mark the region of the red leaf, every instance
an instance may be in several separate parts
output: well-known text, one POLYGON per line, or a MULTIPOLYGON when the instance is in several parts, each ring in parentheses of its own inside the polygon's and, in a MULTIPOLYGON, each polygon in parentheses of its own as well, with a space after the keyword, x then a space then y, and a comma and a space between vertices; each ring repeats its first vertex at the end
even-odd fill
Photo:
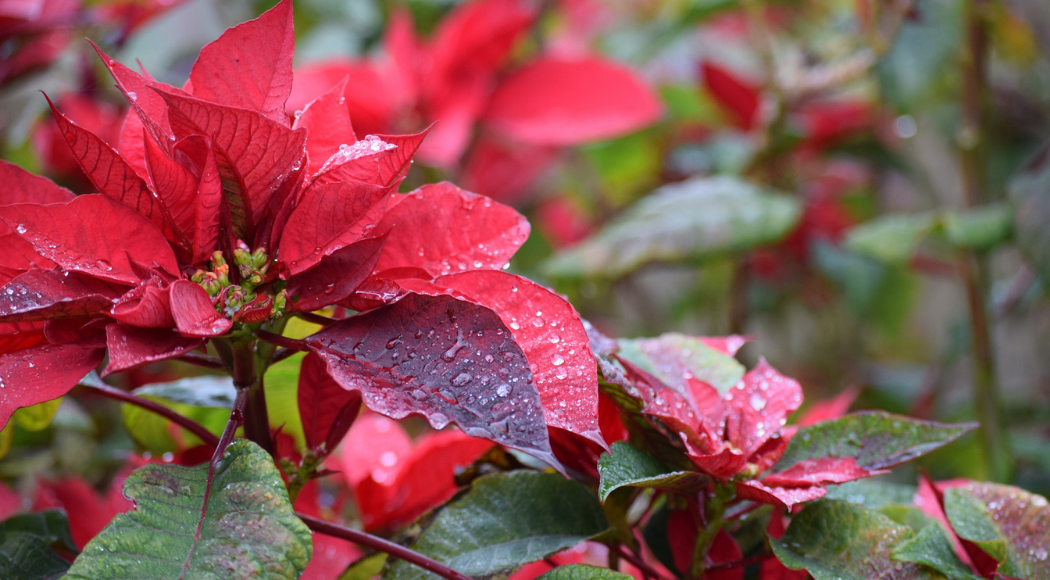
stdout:
POLYGON ((700 341, 706 346, 733 357, 739 349, 745 344, 750 341, 750 337, 737 335, 731 335, 723 337, 699 337, 700 341))
POLYGON ((144 364, 167 359, 183 354, 200 346, 202 342, 200 338, 187 337, 171 331, 133 327, 117 323, 107 326, 107 343, 109 355, 109 363, 101 375, 104 376, 144 364))
POLYGON ((392 268, 414 267, 423 269, 435 276, 470 270, 503 268, 529 235, 529 222, 515 210, 484 197, 462 190, 447 182, 426 185, 411 193, 395 198, 397 204, 390 207, 377 227, 378 231, 390 230, 390 235, 376 268, 377 273, 392 268), (455 235, 434 235, 434 232, 455 232, 455 235))
POLYGON ((169 292, 172 312, 179 332, 185 336, 196 337, 211 337, 225 334, 232 326, 232 322, 218 313, 213 305, 211 298, 203 288, 192 282, 185 280, 177 280, 171 284, 169 292))
POLYGON ((100 192, 132 209, 152 222, 166 238, 180 244, 185 240, 178 235, 167 209, 152 193, 139 175, 111 148, 102 139, 79 127, 59 112, 49 99, 49 105, 61 131, 74 157, 87 176, 100 192))
POLYGON ((325 446, 329 452, 333 451, 335 446, 350 427, 360 410, 361 402, 361 392, 345 389, 327 373, 325 361, 319 356, 310 352, 302 361, 299 375, 297 397, 306 443, 309 448, 315 448, 324 443, 332 443, 325 446), (332 432, 337 423, 341 432, 336 434, 332 432))
POLYGON ((74 199, 74 194, 67 189, 54 184, 51 180, 31 173, 14 164, 0 159, 0 180, 4 185, 0 198, 0 205, 8 205, 18 203, 36 203, 45 204, 65 202, 74 199))
POLYGON ((370 62, 330 61, 296 69, 293 90, 288 102, 289 113, 303 109, 319 95, 325 92, 345 78, 350 77, 343 94, 355 129, 360 134, 384 134, 392 129, 395 110, 404 96, 392 86, 388 78, 370 62))
POLYGON ((797 487, 769 487, 756 480, 735 482, 737 498, 775 505, 782 506, 789 508, 797 504, 814 500, 824 496, 828 492, 823 486, 797 487))
POLYGON ((74 344, 56 346, 47 344, 0 355, 0 427, 6 425, 14 411, 20 408, 55 399, 64 395, 78 383, 86 374, 100 363, 104 354, 104 349, 86 349, 74 344))
POLYGON ((314 177, 313 185, 318 185, 344 182, 351 180, 387 187, 398 184, 407 171, 413 156, 430 129, 429 128, 419 133, 411 135, 369 135, 345 148, 341 147, 333 156, 327 159, 314 177))
POLYGON ((168 104, 171 127, 177 139, 196 134, 211 138, 226 200, 229 204, 233 231, 241 239, 249 241, 271 198, 284 181, 301 167, 305 153, 305 130, 293 130, 252 111, 215 104, 150 85, 168 104))
POLYGON ((630 69, 610 61, 594 57, 575 60, 545 57, 522 67, 502 81, 492 96, 485 118, 493 127, 520 141, 535 145, 564 146, 611 138, 635 131, 654 123, 662 114, 662 106, 653 91, 630 69))
MULTIPOLYGON (((173 228, 179 233, 177 239, 181 240, 187 254, 192 253, 192 244, 196 231, 197 208, 196 204, 198 181, 189 170, 174 160, 149 139, 144 139, 145 150, 144 161, 147 174, 156 191, 157 196, 165 206, 173 228)), ((218 222, 217 207, 215 211, 215 221, 218 222)))
POLYGON ((31 204, 18 204, 0 208, 0 219, 31 244, 37 252, 69 271, 78 271, 97 278, 135 285, 139 283, 141 277, 135 270, 158 267, 174 276, 178 276, 179 268, 175 256, 164 237, 148 220, 127 207, 102 195, 81 195, 67 203, 43 205, 31 204))
POLYGON ((732 118, 730 122, 734 126, 745 131, 751 130, 757 121, 760 102, 759 88, 744 81, 718 65, 706 61, 701 64, 701 70, 704 84, 717 101, 729 112, 732 118))
POLYGON ((852 457, 837 458, 829 457, 804 460, 781 472, 771 474, 761 479, 764 485, 776 487, 802 487, 814 485, 835 484, 843 483, 888 472, 888 470, 869 470, 858 465, 856 459, 852 457))
POLYGON ((830 400, 816 402, 803 412, 795 424, 799 427, 809 426, 816 423, 841 417, 847 413, 850 407, 856 399, 860 391, 856 386, 851 386, 830 400))
POLYGON ((410 294, 394 304, 335 323, 306 339, 307 346, 327 361, 329 373, 345 388, 361 391, 366 405, 373 410, 395 418, 423 414, 436 429, 454 421, 469 435, 486 438, 531 454, 556 466, 551 451, 539 396, 534 386, 526 357, 496 314, 485 308, 445 296, 435 297, 410 294))
POLYGON ((370 477, 363 480, 355 489, 363 522, 368 530, 388 529, 398 529, 413 521, 425 512, 451 499, 457 489, 454 479, 457 468, 468 466, 492 446, 492 442, 467 436, 457 430, 424 435, 410 454, 394 465, 396 476, 381 483, 370 477))
POLYGON ((223 188, 215 153, 208 138, 201 136, 190 136, 176 143, 176 152, 187 156, 196 166, 199 176, 193 201, 194 218, 192 264, 199 264, 206 261, 218 247, 221 221, 220 217, 223 198, 223 188))
MULTIPOLYGON (((494 311, 511 331, 515 341, 527 357, 544 411, 544 417, 548 426, 561 428, 589 439, 602 447, 606 447, 598 422, 598 384, 595 360, 590 348, 590 342, 579 315, 567 301, 549 290, 524 278, 499 271, 478 270, 436 278, 433 285, 494 311)), ((401 284, 408 290, 424 291, 425 285, 408 279, 401 284)))
POLYGON ((100 280, 78 274, 37 269, 28 271, 17 276, 0 289, 0 319, 6 322, 41 320, 96 315, 110 308, 115 298, 122 293, 122 289, 100 280))
POLYGON ((29 348, 47 342, 44 332, 45 323, 41 321, 34 322, 0 323, 0 355, 29 348))
POLYGON ((144 129, 169 153, 170 145, 166 105, 160 96, 148 87, 153 80, 134 71, 106 55, 99 47, 89 40, 116 82, 116 86, 124 95, 131 106, 121 132, 120 151, 123 157, 134 167, 144 170, 144 151, 137 143, 144 129), (136 143, 136 147, 125 147, 125 140, 133 130, 136 143))
POLYGON ((483 136, 472 146, 460 179, 462 187, 505 203, 517 205, 540 175, 551 166, 556 157, 556 151, 550 148, 507 143, 502 140, 487 138, 483 136))
POLYGON ((359 241, 346 247, 323 259, 318 267, 292 278, 286 289, 292 301, 287 309, 291 312, 308 311, 316 310, 341 301, 350 296, 370 275, 380 255, 386 236, 359 241))
POLYGON ((193 95, 205 100, 259 112, 271 120, 284 125, 289 124, 284 108, 292 89, 292 61, 294 50, 292 1, 284 0, 258 18, 228 29, 216 40, 203 48, 190 73, 193 95))
POLYGON ((743 377, 739 383, 724 396, 728 410, 726 426, 726 436, 730 444, 747 456, 756 451, 779 431, 790 414, 798 408, 802 400, 802 391, 798 382, 779 373, 761 358, 759 363, 743 377))
POLYGON ((528 4, 520 0, 478 0, 462 4, 447 15, 440 23, 434 35, 431 54, 435 75, 454 75, 463 70, 474 70, 493 71, 505 61, 517 40, 526 32, 533 19, 533 10, 528 4))
POLYGON ((412 448, 412 443, 408 436, 398 423, 380 415, 365 414, 356 421, 339 450, 338 459, 345 478, 351 487, 355 488, 365 479, 370 477, 379 482, 391 481, 397 472, 392 468, 399 464, 400 458, 407 456, 412 448))
POLYGON ((315 183, 306 189, 284 227, 280 240, 279 253, 281 261, 288 269, 284 277, 304 272, 320 263, 322 259, 347 246, 363 239, 373 231, 388 205, 388 188, 349 180, 343 182, 315 183))
POLYGON ((33 505, 35 511, 50 508, 63 509, 69 517, 70 533, 75 544, 82 548, 109 523, 118 512, 110 503, 106 501, 83 479, 69 477, 56 481, 39 481, 33 505))
POLYGON ((170 328, 176 326, 171 310, 169 296, 169 287, 160 288, 157 278, 150 278, 147 282, 129 291, 119 298, 113 306, 110 312, 110 316, 117 321, 131 326, 151 328, 170 328))
POLYGON ((310 103, 301 111, 297 111, 293 129, 305 128, 307 132, 306 148, 309 156, 308 174, 312 175, 318 172, 324 164, 344 146, 354 144, 356 139, 344 95, 348 78, 347 76, 330 90, 310 103))

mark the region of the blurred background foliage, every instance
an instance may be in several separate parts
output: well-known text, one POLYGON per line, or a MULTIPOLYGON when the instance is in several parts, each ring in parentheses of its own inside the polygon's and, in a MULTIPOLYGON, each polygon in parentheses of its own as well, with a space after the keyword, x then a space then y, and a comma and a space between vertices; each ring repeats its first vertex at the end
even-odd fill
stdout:
MULTIPOLYGON (((740 355, 750 365, 761 355, 786 374, 800 379, 810 401, 826 399, 853 385, 863 389, 855 408, 879 408, 936 420, 982 420, 985 430, 922 464, 934 475, 1010 481, 1044 495, 1050 491, 1050 156, 1050 5, 1034 0, 540 0, 534 24, 494 75, 501 79, 539 53, 601 54, 630 66, 658 93, 664 112, 655 124, 618 138, 568 147, 505 138, 489 124, 475 123, 459 155, 433 155, 415 165, 403 189, 444 178, 519 208, 533 223, 533 234, 511 268, 565 293, 585 318, 610 335, 633 336, 675 331, 704 335, 745 334, 755 339, 740 355)), ((273 2, 50 0, 43 2, 0 2, 0 155, 83 193, 86 181, 65 151, 39 91, 44 90, 68 116, 116 144, 122 117, 121 99, 84 36, 124 63, 138 62, 157 79, 181 86, 200 48, 230 26, 269 9, 273 2), (18 4, 45 6, 36 13, 17 14, 18 4)), ((160 425, 142 427, 131 442, 119 423, 153 420, 115 412, 111 403, 84 398, 58 407, 53 425, 38 416, 56 408, 21 410, 0 440, 11 451, 0 467, 0 478, 79 473, 100 487, 133 448, 161 454, 177 450, 179 435, 160 425)), ((296 0, 297 68, 315 72, 332 63, 383 65, 395 15, 408 13, 419 39, 433 35, 456 1, 296 0)), ((385 106, 394 129, 417 129, 434 119, 399 95, 370 89, 365 75, 350 80, 364 100, 385 106)), ((206 424, 227 402, 180 399, 168 385, 155 395, 206 424)), ((275 408, 294 409, 295 370, 267 378, 275 408)), ((200 370, 154 365, 130 374, 132 386, 168 381, 200 370)))

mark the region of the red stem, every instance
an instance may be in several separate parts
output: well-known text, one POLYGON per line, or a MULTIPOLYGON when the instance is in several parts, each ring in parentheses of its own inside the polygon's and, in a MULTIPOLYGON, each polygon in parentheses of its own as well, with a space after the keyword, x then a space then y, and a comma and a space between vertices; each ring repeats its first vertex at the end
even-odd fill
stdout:
POLYGON ((198 353, 188 352, 176 357, 175 360, 206 368, 220 370, 224 369, 222 361, 218 358, 198 353))
POLYGON ((295 351, 307 352, 309 349, 304 341, 283 336, 263 330, 258 330, 255 335, 260 339, 268 343, 295 351))
POLYGON ((301 312, 296 314, 297 316, 305 321, 324 326, 340 321, 337 319, 325 316, 310 312, 301 312))
POLYGON ((613 544, 608 547, 620 557, 640 570, 645 576, 661 580, 667 580, 662 575, 648 564, 625 549, 619 544, 613 544))
POLYGON ((297 512, 297 516, 312 530, 323 534, 342 539, 386 553, 392 557, 399 558, 430 572, 437 574, 449 580, 472 580, 471 578, 447 566, 393 542, 367 533, 328 522, 297 512))
POLYGON ((706 573, 709 573, 717 571, 749 566, 753 564, 761 562, 772 557, 772 554, 759 554, 757 555, 730 562, 711 565, 706 568, 706 573))
POLYGON ((107 385, 85 385, 110 398, 140 407, 163 417, 189 431, 208 445, 218 445, 221 440, 200 424, 160 404, 107 385))

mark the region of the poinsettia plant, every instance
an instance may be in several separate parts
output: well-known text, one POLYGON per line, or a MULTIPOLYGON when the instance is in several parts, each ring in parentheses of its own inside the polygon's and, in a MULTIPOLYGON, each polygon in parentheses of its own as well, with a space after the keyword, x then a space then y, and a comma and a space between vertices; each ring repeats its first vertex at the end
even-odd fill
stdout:
POLYGON ((748 336, 700 337, 671 333, 652 338, 614 340, 584 321, 564 297, 506 268, 531 231, 525 216, 494 200, 443 181, 400 192, 418 150, 438 164, 459 158, 475 120, 534 145, 563 146, 639 128, 660 112, 634 74, 595 58, 564 62, 545 54, 500 78, 499 67, 537 17, 531 4, 487 0, 453 10, 429 43, 417 39, 404 12, 395 15, 385 40, 406 105, 389 116, 452 122, 407 134, 361 133, 352 67, 338 68, 337 78, 293 72, 293 3, 283 0, 256 19, 235 26, 204 47, 181 88, 131 69, 94 47, 129 107, 120 132, 92 132, 50 101, 56 133, 92 186, 76 193, 3 160, 0 165, 0 428, 0 453, 17 437, 69 419, 58 412, 61 398, 116 400, 136 452, 109 471, 103 494, 79 477, 41 478, 12 489, 0 484, 0 576, 16 578, 408 578, 622 579, 865 578, 1045 578, 1050 511, 1043 497, 1006 486, 922 478, 917 489, 876 477, 966 435, 975 425, 936 423, 874 410, 848 414, 857 390, 803 409, 803 387, 762 359, 747 369, 736 357, 748 336), (627 83, 615 98, 579 106, 611 79, 627 83), (578 90, 563 102, 543 90, 553 77, 578 90))

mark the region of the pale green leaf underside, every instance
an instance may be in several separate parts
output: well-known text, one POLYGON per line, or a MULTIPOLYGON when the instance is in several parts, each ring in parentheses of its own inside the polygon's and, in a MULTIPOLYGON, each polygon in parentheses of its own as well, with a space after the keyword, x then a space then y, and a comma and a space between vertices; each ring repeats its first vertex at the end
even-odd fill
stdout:
POLYGON ((296 580, 310 560, 312 548, 311 533, 295 515, 280 477, 269 455, 257 445, 246 440, 236 440, 229 446, 215 474, 203 519, 201 515, 208 488, 207 464, 190 467, 152 463, 134 471, 125 482, 124 494, 136 503, 136 509, 118 516, 86 546, 65 577, 69 580, 279 580, 296 580))

